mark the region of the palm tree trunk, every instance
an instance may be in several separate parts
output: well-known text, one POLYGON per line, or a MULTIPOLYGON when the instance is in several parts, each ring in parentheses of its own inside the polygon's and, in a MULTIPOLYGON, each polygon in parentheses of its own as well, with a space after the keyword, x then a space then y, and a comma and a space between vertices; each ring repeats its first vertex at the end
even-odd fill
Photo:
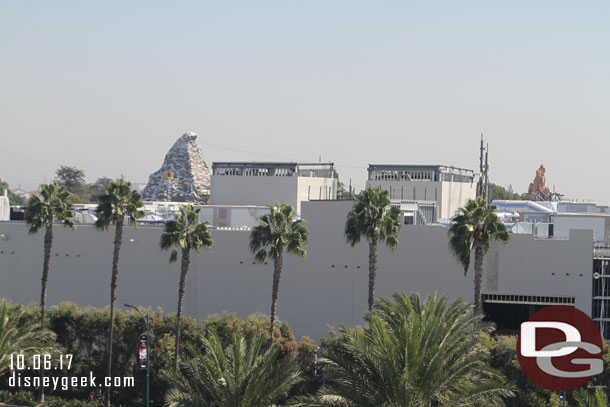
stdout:
POLYGON ((274 328, 276 316, 276 311, 277 303, 279 288, 280 277, 282 269, 282 263, 283 261, 282 256, 283 248, 280 247, 278 250, 278 257, 274 261, 274 271, 273 278, 272 297, 271 312, 270 321, 270 333, 271 341, 275 340, 274 339, 274 328))
POLYGON ((52 230, 52 226, 47 226, 44 237, 44 250, 43 269, 41 281, 41 295, 40 299, 41 315, 41 328, 44 329, 45 327, 46 305, 46 298, 48 277, 52 244, 53 236, 52 230))
POLYGON ((373 307, 374 303, 374 296, 376 276, 377 251, 377 244, 376 240, 369 242, 369 284, 368 307, 369 311, 371 311, 373 307))
POLYGON ((476 312, 480 311, 481 305, 480 307, 481 292, 483 269, 483 258, 484 256, 483 249, 480 243, 475 242, 475 246, 474 283, 474 307, 475 305, 474 311, 476 312))
MULTIPOLYGON (((43 269, 41 281, 41 295, 40 299, 41 315, 41 329, 45 330, 46 302, 47 286, 51 252, 53 236, 52 229, 52 224, 46 227, 44 238, 44 246, 43 269)), ((45 399, 44 386, 40 387, 39 403, 43 404, 45 399)), ((44 380, 44 370, 41 368, 41 384, 44 380)))
MULTIPOLYGON (((121 245, 122 241, 122 233, 123 225, 122 221, 117 221, 115 225, 115 233, 113 257, 111 285, 110 308, 110 327, 108 345, 107 376, 112 378, 112 362, 113 352, 112 352, 114 324, 114 306, 116 299, 116 292, 118 275, 119 269, 118 269, 121 245)), ((106 392, 105 407, 110 407, 110 403, 111 387, 107 387, 106 392)))
POLYGON ((188 248, 182 250, 181 268, 181 272, 179 286, 179 293, 176 324, 175 343, 174 368, 174 373, 177 372, 180 346, 181 319, 183 304, 183 298, 185 290, 185 282, 190 262, 190 247, 186 247, 188 248))

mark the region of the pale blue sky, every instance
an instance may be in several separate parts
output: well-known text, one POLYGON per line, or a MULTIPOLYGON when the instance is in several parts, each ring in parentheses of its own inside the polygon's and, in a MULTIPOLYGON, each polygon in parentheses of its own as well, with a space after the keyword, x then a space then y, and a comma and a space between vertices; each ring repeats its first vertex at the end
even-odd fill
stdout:
POLYGON ((580 1, 288 1, 95 1, 0 1, 0 177, 14 185, 33 186, 51 178, 60 163, 85 169, 88 180, 123 174, 134 182, 145 182, 149 174, 158 169, 169 146, 185 131, 197 131, 207 162, 226 160, 331 160, 337 164, 343 181, 362 187, 368 163, 449 164, 475 169, 478 164, 479 133, 483 132, 490 144, 491 180, 524 192, 541 162, 547 166, 547 182, 569 197, 610 202, 610 22, 610 1, 580 1))

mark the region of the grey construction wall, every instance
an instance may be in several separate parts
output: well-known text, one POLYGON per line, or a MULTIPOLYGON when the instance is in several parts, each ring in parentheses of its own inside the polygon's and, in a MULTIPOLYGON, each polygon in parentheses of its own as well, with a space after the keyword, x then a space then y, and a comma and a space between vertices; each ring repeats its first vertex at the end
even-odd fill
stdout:
MULTIPOLYGON (((351 206, 351 201, 313 201, 302 203, 303 216, 308 222, 310 240, 306 261, 287 255, 280 285, 278 308, 279 318, 289 323, 298 339, 304 334, 316 339, 327 335, 329 326, 360 324, 367 305, 368 247, 362 243, 353 248, 345 244, 343 233, 345 217, 351 206)), ((508 244, 492 248, 485 264, 484 293, 554 296, 575 296, 577 307, 590 314, 593 237, 591 231, 572 231, 569 240, 535 240, 529 235, 514 235, 508 244)), ((228 311, 243 317, 256 312, 268 313, 270 305, 272 264, 254 264, 248 249, 249 231, 215 230, 213 234, 215 251, 193 256, 186 290, 185 313, 204 319, 210 314, 228 311)), ((399 239, 399 247, 393 254, 383 247, 378 256, 377 296, 389 296, 396 291, 448 294, 452 298, 463 297, 471 301, 473 296, 472 269, 465 278, 462 268, 448 251, 447 229, 439 226, 403 226, 399 239)), ((70 301, 82 305, 107 306, 109 299, 113 229, 103 232, 83 225, 74 232, 56 226, 48 291, 48 304, 70 301)), ((158 250, 161 227, 141 227, 136 231, 126 227, 121 255, 117 304, 129 303, 162 308, 168 312, 176 312, 179 264, 168 265, 169 253, 158 250)), ((22 303, 39 302, 42 261, 42 234, 28 235, 25 223, 0 223, 0 232, 9 238, 0 240, 0 296, 22 303)))

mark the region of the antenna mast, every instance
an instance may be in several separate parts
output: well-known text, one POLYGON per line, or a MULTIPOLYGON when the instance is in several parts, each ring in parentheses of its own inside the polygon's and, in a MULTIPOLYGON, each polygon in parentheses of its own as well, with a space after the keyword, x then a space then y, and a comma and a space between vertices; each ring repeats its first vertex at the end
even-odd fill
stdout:
POLYGON ((490 202, 490 193, 489 172, 489 168, 488 157, 489 149, 489 145, 487 142, 486 146, 485 157, 485 185, 484 183, 485 190, 485 194, 484 198, 487 202, 488 205, 490 202))
POLYGON ((483 133, 481 133, 480 150, 480 159, 479 172, 480 176, 479 180, 477 184, 477 197, 482 197, 488 204, 490 199, 490 188, 488 172, 489 168, 488 156, 489 144, 485 145, 483 137, 483 133))

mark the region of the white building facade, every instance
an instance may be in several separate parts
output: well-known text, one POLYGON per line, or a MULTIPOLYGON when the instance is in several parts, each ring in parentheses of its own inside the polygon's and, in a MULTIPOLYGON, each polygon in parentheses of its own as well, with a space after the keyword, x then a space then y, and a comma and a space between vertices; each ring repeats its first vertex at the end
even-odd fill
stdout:
POLYGON ((247 205, 264 206, 273 205, 277 202, 291 204, 300 214, 302 202, 312 200, 329 200, 336 199, 338 182, 333 163, 307 163, 249 162, 214 162, 212 166, 211 189, 211 205, 247 205))
POLYGON ((456 211, 466 203, 468 199, 474 199, 476 195, 476 188, 477 178, 473 171, 450 166, 436 165, 403 165, 369 164, 368 171, 367 187, 374 187, 379 186, 384 190, 389 191, 390 199, 397 200, 426 201, 436 201, 439 219, 449 219, 455 215, 456 211))

